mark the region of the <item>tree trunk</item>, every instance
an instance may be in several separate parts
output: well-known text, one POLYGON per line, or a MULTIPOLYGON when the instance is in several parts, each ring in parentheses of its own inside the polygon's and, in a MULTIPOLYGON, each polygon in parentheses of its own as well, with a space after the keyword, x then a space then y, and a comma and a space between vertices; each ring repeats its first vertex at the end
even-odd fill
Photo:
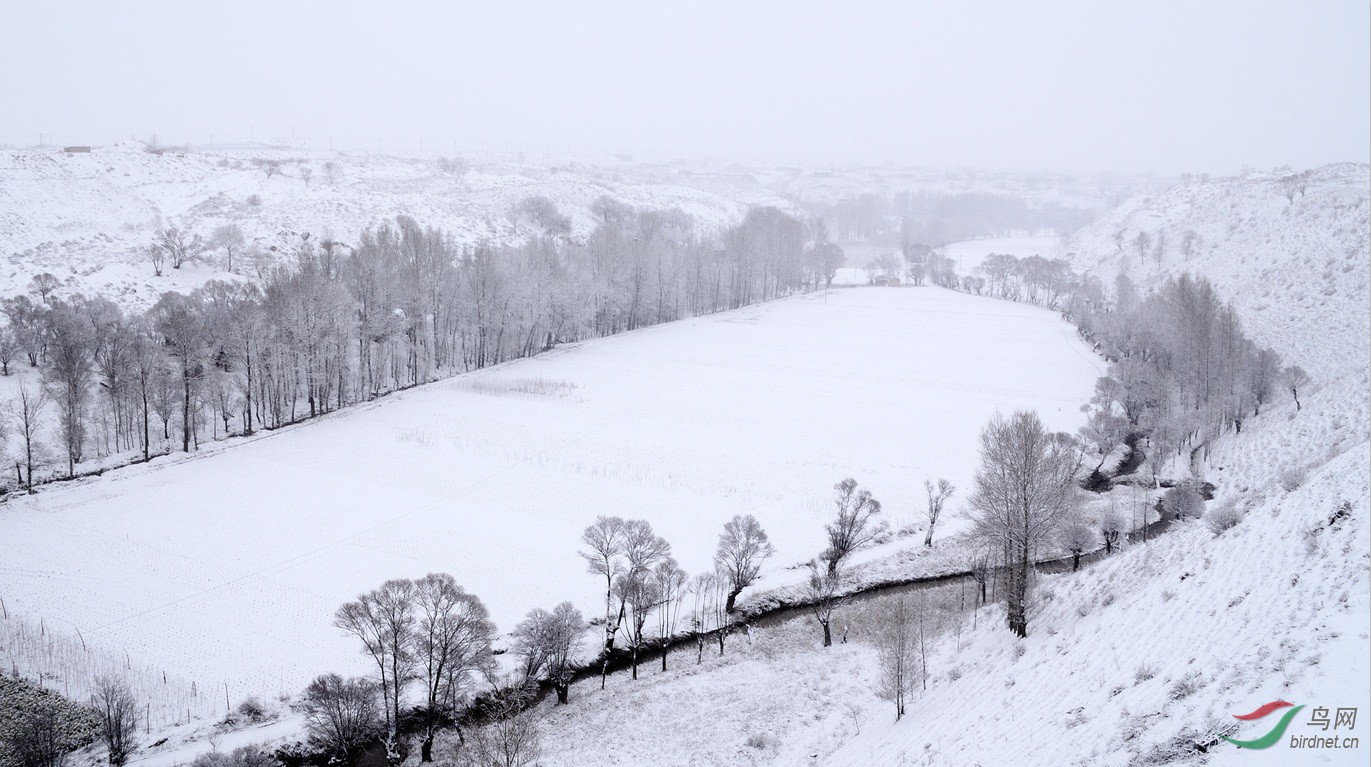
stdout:
POLYGON ((735 606, 736 598, 740 593, 743 588, 736 586, 729 590, 726 601, 725 611, 729 613, 733 613, 735 606))
POLYGON ((830 647, 832 644, 830 621, 822 621, 823 635, 823 647, 830 647))
POLYGON ((189 372, 183 367, 183 452, 190 452, 190 434, 191 430, 190 413, 190 389, 189 372))
POLYGON ((559 705, 567 705, 569 702, 569 685, 565 683, 559 682, 554 684, 555 692, 556 690, 557 701, 559 705))
POLYGON ((1073 572, 1078 571, 1080 562, 1081 554, 1080 552, 1073 552, 1073 572))

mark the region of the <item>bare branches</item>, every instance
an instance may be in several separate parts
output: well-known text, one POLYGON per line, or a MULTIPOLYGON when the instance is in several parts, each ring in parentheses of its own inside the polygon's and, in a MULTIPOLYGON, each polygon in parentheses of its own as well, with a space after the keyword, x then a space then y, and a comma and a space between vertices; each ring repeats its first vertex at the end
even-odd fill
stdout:
POLYGON ((924 484, 927 496, 927 511, 928 527, 924 543, 925 547, 932 547, 934 530, 945 504, 955 491, 955 486, 946 479, 939 479, 936 485, 927 479, 924 484))
POLYGON ((752 515, 736 515, 724 526, 714 558, 715 568, 729 579, 729 591, 725 610, 732 611, 737 597, 741 591, 752 584, 758 575, 762 565, 775 551, 762 527, 752 515))
POLYGON ((881 504, 871 496, 870 491, 858 489, 857 481, 848 477, 835 485, 836 496, 835 501, 838 511, 836 520, 826 525, 828 547, 820 558, 827 562, 829 573, 835 576, 840 566, 851 554, 872 542, 889 528, 886 522, 874 520, 881 511, 881 504))

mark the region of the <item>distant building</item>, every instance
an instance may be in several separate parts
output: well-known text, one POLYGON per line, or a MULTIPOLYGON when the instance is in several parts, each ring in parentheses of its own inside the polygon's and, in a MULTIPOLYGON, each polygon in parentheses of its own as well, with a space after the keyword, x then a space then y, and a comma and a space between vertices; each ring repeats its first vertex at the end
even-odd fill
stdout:
POLYGON ((92 151, 92 147, 88 146, 67 146, 62 149, 66 153, 72 154, 81 153, 89 153, 92 151))

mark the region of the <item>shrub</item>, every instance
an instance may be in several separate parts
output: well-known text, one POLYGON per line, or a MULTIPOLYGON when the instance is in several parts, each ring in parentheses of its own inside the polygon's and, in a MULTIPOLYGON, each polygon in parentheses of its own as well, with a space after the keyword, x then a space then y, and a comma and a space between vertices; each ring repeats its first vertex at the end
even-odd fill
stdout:
POLYGON ((1139 665, 1135 671, 1135 684, 1139 684, 1155 677, 1157 672, 1155 667, 1145 663, 1139 665))
POLYGON ((1233 527, 1243 520, 1243 513, 1236 505, 1230 501, 1210 510, 1205 516, 1205 521, 1212 534, 1218 535, 1233 527))
POLYGON ((1200 517, 1204 509, 1204 498, 1193 480, 1186 480, 1167 490, 1162 499, 1163 509, 1177 519, 1194 518, 1200 517))
POLYGON ((1294 467, 1285 471, 1281 476, 1280 482, 1283 489, 1287 492, 1292 492, 1302 486, 1305 482, 1307 478, 1307 473, 1305 469, 1301 467, 1294 467))
POLYGON ((1191 672, 1175 682, 1171 686, 1168 690, 1168 698, 1173 701, 1177 701, 1186 698, 1198 691, 1202 685, 1197 673, 1191 672))
POLYGON ((257 207, 261 206, 262 202, 260 195, 256 194, 251 194, 246 200, 247 204, 253 207, 257 207))
POLYGON ((266 715, 266 709, 260 700, 254 696, 250 696, 239 704, 237 708, 238 714, 246 719, 250 722, 255 723, 262 721, 266 715))
POLYGON ((745 745, 752 748, 760 750, 765 750, 773 746, 776 741, 774 737, 764 733, 754 733, 747 738, 745 745))

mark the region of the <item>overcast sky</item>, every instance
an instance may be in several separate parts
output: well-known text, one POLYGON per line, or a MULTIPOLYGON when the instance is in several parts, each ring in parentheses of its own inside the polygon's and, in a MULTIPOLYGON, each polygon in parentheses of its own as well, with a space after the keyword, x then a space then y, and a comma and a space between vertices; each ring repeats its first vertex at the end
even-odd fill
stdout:
POLYGON ((1371 101, 1368 3, 1364 0, 1061 2, 657 2, 254 2, 52 2, 5 0, 0 47, 0 142, 94 143, 156 133, 167 143, 300 136, 312 145, 400 150, 509 147, 690 155, 815 164, 866 162, 1031 169, 1232 172, 1244 165, 1310 167, 1336 160, 1368 161, 1371 101))

